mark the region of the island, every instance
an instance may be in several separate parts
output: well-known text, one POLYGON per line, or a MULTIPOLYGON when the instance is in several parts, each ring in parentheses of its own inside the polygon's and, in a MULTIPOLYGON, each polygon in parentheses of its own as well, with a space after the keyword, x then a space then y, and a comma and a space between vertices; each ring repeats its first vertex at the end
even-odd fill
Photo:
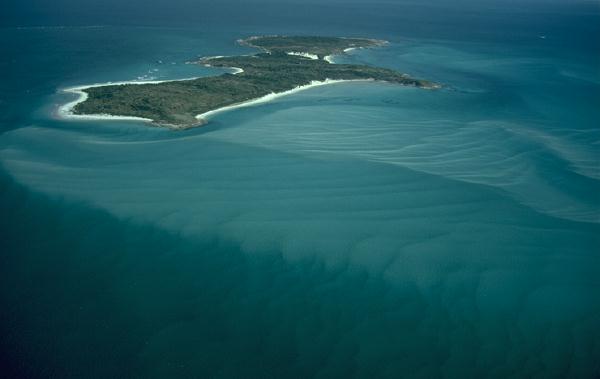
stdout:
POLYGON ((347 53, 350 49, 371 48, 386 45, 385 41, 363 38, 288 36, 260 36, 239 40, 240 44, 262 50, 254 55, 206 57, 194 62, 206 66, 230 69, 230 72, 215 76, 157 82, 129 82, 77 87, 67 90, 80 95, 77 100, 63 106, 62 115, 87 118, 101 117, 135 119, 149 121, 156 125, 169 127, 173 129, 184 129, 206 124, 209 118, 215 114, 230 109, 253 104, 315 86, 346 81, 379 81, 429 89, 440 88, 437 84, 426 80, 416 79, 391 69, 355 64, 334 64, 332 56, 347 53))

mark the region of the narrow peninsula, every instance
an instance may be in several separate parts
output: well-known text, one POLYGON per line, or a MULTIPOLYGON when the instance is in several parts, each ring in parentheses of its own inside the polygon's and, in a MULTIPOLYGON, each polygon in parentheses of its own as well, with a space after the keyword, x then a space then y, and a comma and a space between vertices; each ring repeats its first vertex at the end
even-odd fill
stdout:
POLYGON ((390 69, 362 65, 333 63, 332 56, 343 54, 352 49, 377 47, 384 45, 385 41, 361 38, 315 37, 262 36, 239 40, 240 44, 262 50, 254 55, 204 58, 195 63, 211 67, 230 68, 233 72, 220 75, 183 80, 157 82, 119 83, 72 88, 66 91, 80 94, 79 99, 63 106, 62 113, 70 116, 87 118, 102 117, 136 119, 150 121, 156 125, 180 129, 203 125, 211 115, 226 110, 259 102, 314 86, 342 81, 371 80, 425 88, 439 88, 437 84, 424 80, 416 79, 390 69))

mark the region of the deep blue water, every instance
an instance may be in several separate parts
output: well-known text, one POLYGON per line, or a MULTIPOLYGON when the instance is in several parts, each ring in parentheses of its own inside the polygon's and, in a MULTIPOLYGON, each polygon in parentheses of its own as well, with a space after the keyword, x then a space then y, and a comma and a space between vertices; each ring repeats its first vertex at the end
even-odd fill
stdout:
POLYGON ((3 374, 10 377, 241 377, 592 378, 600 375, 600 130, 598 126, 600 97, 600 13, 596 4, 416 4, 346 4, 214 5, 205 12, 190 3, 187 9, 123 7, 113 20, 102 6, 87 12, 41 9, 26 21, 5 18, 0 33, 0 158, 2 173, 0 177, 0 324, 3 374), (66 121, 56 117, 56 108, 72 98, 59 90, 72 85, 141 78, 175 79, 221 72, 184 63, 197 56, 251 53, 234 40, 257 34, 309 34, 365 36, 390 40, 385 48, 352 52, 336 60, 388 67, 445 84, 442 90, 428 91, 376 83, 347 83, 316 88, 258 106, 222 113, 203 128, 174 132, 134 122, 66 121))

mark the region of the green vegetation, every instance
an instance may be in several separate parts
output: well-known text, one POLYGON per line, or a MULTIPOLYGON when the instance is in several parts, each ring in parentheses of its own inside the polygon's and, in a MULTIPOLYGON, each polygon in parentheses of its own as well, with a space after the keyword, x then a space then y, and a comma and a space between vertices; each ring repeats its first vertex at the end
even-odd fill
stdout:
POLYGON ((281 92, 316 81, 369 79, 419 87, 434 88, 435 84, 422 80, 414 79, 393 70, 362 65, 332 64, 324 60, 285 54, 288 46, 318 55, 337 53, 348 47, 365 47, 374 46, 382 42, 373 40, 320 37, 254 37, 244 42, 250 41, 254 44, 258 43, 265 52, 251 56, 224 57, 204 59, 197 63, 218 67, 235 67, 243 69, 243 73, 200 78, 186 81, 172 81, 155 84, 132 84, 92 87, 85 89, 89 99, 76 105, 73 111, 77 114, 104 114, 141 117, 151 119, 156 124, 180 128, 202 125, 203 120, 197 120, 195 116, 212 110, 258 98, 271 93, 281 92))
POLYGON ((327 55, 340 54, 346 49, 351 48, 359 48, 374 47, 384 45, 387 41, 361 38, 318 37, 310 36, 262 36, 260 37, 252 37, 238 41, 244 45, 259 48, 266 52, 302 52, 316 55, 321 59, 327 55))

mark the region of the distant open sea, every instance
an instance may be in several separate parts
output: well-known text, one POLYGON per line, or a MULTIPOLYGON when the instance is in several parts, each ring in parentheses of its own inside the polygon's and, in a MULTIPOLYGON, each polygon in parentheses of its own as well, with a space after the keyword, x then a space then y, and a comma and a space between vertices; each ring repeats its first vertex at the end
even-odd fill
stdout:
POLYGON ((598 3, 455 7, 384 2, 370 4, 241 6, 194 25, 161 18, 150 26, 119 24, 5 26, 0 31, 0 377, 17 378, 596 378, 600 376, 600 14, 598 3), (363 63, 390 68, 444 84, 441 90, 423 90, 380 83, 344 83, 315 88, 264 104, 219 114, 205 127, 175 132, 135 121, 65 121, 55 116, 58 107, 74 98, 60 90, 71 86, 111 81, 177 79, 225 72, 185 63, 200 56, 248 54, 255 50, 235 44, 236 39, 261 34, 357 36, 390 40, 383 48, 352 51, 335 62, 363 63))

